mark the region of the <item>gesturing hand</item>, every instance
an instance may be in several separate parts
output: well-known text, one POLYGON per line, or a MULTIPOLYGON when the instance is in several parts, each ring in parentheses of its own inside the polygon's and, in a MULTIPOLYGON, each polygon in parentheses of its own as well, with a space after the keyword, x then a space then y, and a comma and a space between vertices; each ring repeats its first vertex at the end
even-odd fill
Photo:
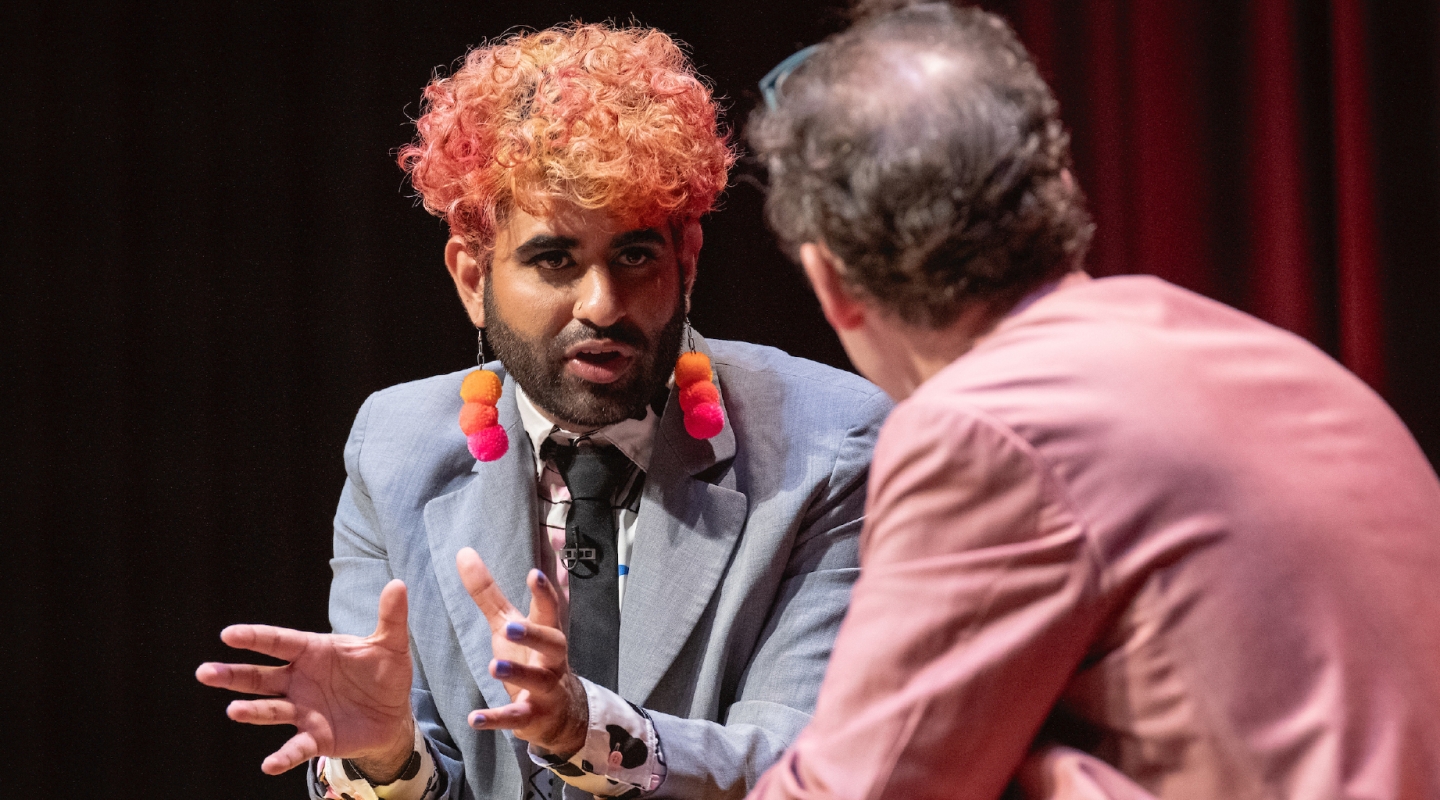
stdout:
POLYGON ((369 637, 312 633, 261 625, 236 625, 225 628, 220 637, 229 647, 250 650, 291 662, 281 667, 206 662, 196 670, 196 678, 204 685, 263 696, 267 699, 235 700, 227 707, 227 715, 236 721, 258 725, 291 724, 298 732, 261 764, 264 773, 278 775, 318 755, 362 759, 368 774, 381 775, 393 761, 397 772, 412 749, 414 723, 409 701, 412 670, 408 642, 406 589, 404 583, 394 579, 384 587, 379 599, 379 618, 375 632, 369 637))
POLYGON ((492 631, 492 649, 495 655, 489 666, 490 674, 503 682, 512 702, 502 707, 471 712, 470 722, 477 729, 512 729, 517 737, 554 753, 572 754, 584 746, 588 719, 588 705, 583 685, 569 669, 567 642, 558 620, 558 597, 552 583, 538 570, 532 570, 526 580, 532 597, 529 617, 522 616, 505 596, 477 553, 468 547, 457 553, 457 568, 466 589, 487 620, 492 631))

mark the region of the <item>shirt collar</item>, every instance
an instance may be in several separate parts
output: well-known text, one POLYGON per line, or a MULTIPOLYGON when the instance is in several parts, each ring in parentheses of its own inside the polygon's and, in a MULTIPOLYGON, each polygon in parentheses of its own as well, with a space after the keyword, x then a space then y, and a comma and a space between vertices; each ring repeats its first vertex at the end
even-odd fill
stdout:
POLYGON ((622 452, 643 471, 647 470, 659 417, 647 403, 645 419, 628 419, 591 431, 573 432, 556 425, 543 415, 520 386, 515 383, 517 405, 523 426, 532 444, 532 450, 538 461, 541 444, 554 433, 559 433, 572 440, 588 435, 591 440, 612 444, 622 452))

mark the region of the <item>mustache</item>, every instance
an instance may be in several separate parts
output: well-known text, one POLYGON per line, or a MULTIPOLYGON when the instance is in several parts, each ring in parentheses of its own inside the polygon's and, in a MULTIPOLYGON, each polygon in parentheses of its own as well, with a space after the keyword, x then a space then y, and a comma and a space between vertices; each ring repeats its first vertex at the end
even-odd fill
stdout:
POLYGON ((606 339, 631 346, 641 350, 647 350, 650 342, 643 330, 633 322, 622 321, 613 325, 601 327, 588 322, 576 320, 574 324, 567 326, 552 342, 551 347, 556 352, 563 352, 571 346, 582 342, 600 339, 606 339))

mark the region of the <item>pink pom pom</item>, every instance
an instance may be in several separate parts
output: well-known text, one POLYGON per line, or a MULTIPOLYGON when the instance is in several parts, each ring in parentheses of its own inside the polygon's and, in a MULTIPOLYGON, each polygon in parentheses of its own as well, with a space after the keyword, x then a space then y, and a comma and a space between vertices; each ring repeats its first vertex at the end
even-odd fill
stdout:
POLYGON ((473 457, 482 462, 496 461, 508 451, 508 437, 504 428, 498 425, 483 428, 467 437, 468 448, 473 457))
POLYGON ((724 416, 722 407, 717 403, 701 403, 684 414, 684 422, 687 432, 693 437, 699 439, 708 439, 717 435, 724 428, 724 416))

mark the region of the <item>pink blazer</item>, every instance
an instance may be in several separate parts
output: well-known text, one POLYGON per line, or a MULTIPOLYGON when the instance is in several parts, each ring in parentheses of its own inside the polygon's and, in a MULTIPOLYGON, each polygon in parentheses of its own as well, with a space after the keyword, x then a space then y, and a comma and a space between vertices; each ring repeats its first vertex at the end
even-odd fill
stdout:
POLYGON ((1440 482, 1402 423, 1372 391, 1317 349, 1289 333, 1152 277, 1089 280, 1051 293, 1006 319, 981 345, 939 373, 890 415, 875 450, 858 582, 810 725, 751 795, 760 798, 997 798, 1012 781, 1021 795, 1242 800, 1265 798, 1440 798, 1440 482))

